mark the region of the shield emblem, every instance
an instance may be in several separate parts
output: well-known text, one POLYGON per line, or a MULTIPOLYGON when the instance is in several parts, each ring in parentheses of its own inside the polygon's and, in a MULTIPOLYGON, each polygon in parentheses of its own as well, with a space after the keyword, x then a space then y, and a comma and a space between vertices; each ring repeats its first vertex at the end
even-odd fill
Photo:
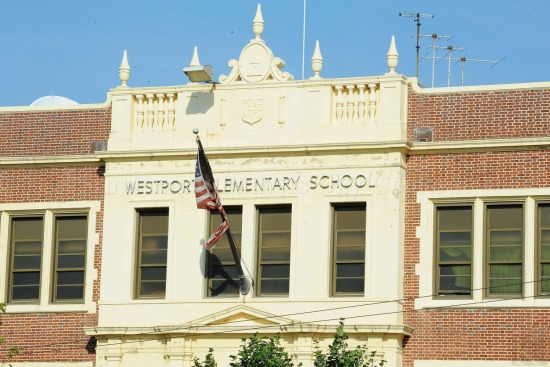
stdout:
POLYGON ((256 123, 262 120, 263 116, 264 105, 263 100, 259 99, 247 99, 243 101, 243 112, 241 117, 243 121, 251 125, 256 123))

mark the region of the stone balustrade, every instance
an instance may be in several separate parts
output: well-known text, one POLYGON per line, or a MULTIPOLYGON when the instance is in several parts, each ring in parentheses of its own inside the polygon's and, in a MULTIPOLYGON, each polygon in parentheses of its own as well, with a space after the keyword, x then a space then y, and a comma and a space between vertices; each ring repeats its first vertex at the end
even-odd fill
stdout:
POLYGON ((133 97, 134 106, 133 111, 133 123, 134 131, 161 131, 174 130, 176 114, 175 104, 177 97, 177 93, 145 93, 143 94, 134 94, 133 97))
POLYGON ((367 83, 363 84, 351 83, 344 83, 333 85, 333 105, 335 113, 334 118, 335 122, 350 123, 375 123, 377 120, 377 116, 379 101, 379 93, 380 87, 379 83, 367 83))

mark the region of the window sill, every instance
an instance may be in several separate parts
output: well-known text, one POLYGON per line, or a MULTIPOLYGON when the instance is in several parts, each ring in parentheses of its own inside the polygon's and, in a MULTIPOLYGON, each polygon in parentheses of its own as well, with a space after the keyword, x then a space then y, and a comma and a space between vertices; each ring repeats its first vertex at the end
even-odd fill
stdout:
POLYGON ((95 303, 91 304, 49 304, 45 305, 37 304, 22 304, 10 303, 12 304, 7 304, 6 311, 7 314, 25 313, 95 313, 95 303))
POLYGON ((514 299, 506 298, 460 299, 461 298, 443 299, 439 298, 435 299, 425 299, 419 298, 415 300, 415 309, 454 308, 458 309, 463 308, 475 308, 479 309, 496 308, 545 308, 550 307, 550 298, 546 297, 539 297, 535 298, 531 297, 527 297, 523 298, 518 298, 514 299))

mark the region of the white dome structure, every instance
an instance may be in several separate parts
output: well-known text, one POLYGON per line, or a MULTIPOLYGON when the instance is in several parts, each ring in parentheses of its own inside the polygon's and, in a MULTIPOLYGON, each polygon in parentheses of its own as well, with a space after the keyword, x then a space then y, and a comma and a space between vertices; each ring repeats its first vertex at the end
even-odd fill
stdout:
POLYGON ((75 101, 65 97, 59 96, 46 96, 39 98, 33 102, 32 102, 30 106, 45 106, 66 105, 77 105, 79 104, 75 101))

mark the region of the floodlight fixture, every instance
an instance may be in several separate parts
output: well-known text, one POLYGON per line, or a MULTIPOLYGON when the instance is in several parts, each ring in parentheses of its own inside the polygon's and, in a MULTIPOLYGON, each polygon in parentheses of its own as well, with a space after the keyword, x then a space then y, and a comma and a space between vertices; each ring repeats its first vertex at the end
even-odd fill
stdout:
POLYGON ((199 65, 195 66, 190 66, 183 68, 183 71, 187 76, 191 82, 196 83, 198 82, 211 83, 213 82, 213 70, 212 65, 199 65))

